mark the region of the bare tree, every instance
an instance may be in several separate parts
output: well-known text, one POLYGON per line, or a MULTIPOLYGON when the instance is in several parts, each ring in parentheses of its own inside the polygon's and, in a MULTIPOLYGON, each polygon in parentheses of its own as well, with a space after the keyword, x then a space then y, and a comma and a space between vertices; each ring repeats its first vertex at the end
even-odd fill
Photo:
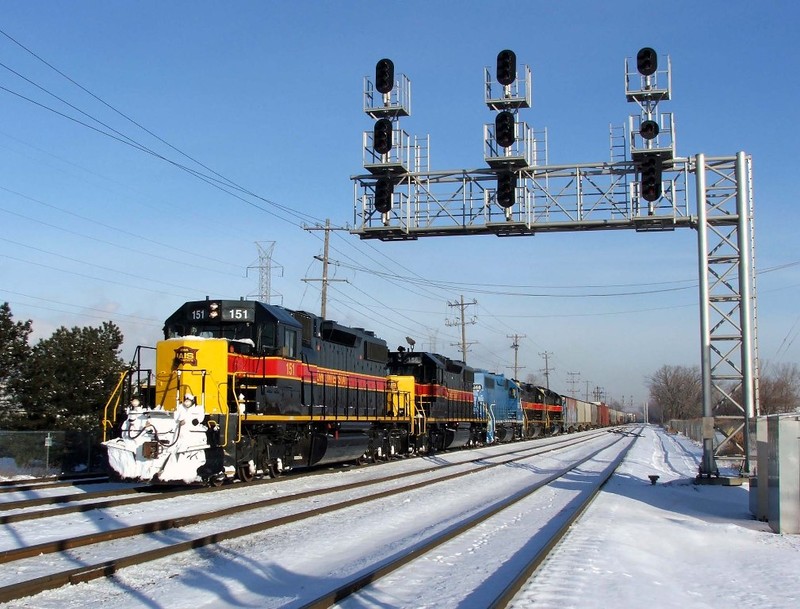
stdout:
POLYGON ((800 407, 800 367, 794 363, 786 363, 773 366, 767 366, 761 376, 759 384, 760 411, 761 415, 791 412, 800 407))
POLYGON ((537 376, 538 375, 536 375, 532 373, 528 373, 525 378, 525 382, 537 386, 543 386, 543 384, 537 376))
POLYGON ((650 402, 649 408, 651 420, 656 420, 660 417, 662 423, 672 419, 688 419, 700 417, 702 413, 702 382, 699 367, 672 366, 664 365, 648 379, 650 402))

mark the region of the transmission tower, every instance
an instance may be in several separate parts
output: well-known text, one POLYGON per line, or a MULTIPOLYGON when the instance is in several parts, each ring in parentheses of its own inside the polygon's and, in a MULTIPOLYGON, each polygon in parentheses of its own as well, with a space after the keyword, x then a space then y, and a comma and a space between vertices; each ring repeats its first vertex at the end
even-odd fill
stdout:
MULTIPOLYGON (((258 265, 246 267, 249 269, 254 268, 258 270, 259 274, 259 283, 258 292, 255 296, 260 302, 271 303, 273 295, 271 285, 272 269, 280 269, 280 276, 283 277, 283 266, 273 262, 272 256, 276 243, 275 241, 264 241, 260 242, 255 242, 258 250, 258 265)), ((275 294, 275 296, 282 298, 281 294, 275 294)))

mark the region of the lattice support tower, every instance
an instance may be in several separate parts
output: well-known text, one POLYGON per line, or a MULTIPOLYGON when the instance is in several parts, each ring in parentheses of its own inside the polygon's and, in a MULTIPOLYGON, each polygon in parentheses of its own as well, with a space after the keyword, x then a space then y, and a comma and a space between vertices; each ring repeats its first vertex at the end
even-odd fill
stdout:
POLYGON ((700 473, 705 476, 718 475, 716 460, 744 454, 745 468, 748 472, 752 443, 750 422, 756 414, 755 385, 757 374, 755 343, 754 250, 751 231, 752 215, 751 159, 741 152, 734 158, 707 158, 702 154, 697 155, 695 164, 698 211, 698 250, 700 289, 704 433, 704 457, 700 473), (716 444, 714 436, 715 428, 723 432, 724 440, 716 444))
POLYGON ((280 296, 280 294, 273 294, 271 286, 272 273, 273 269, 279 269, 281 277, 283 273, 283 268, 280 264, 274 263, 272 257, 276 243, 273 241, 267 241, 263 242, 256 242, 258 253, 258 264, 247 268, 256 268, 259 273, 259 287, 256 296, 259 301, 271 304, 273 296, 280 296))

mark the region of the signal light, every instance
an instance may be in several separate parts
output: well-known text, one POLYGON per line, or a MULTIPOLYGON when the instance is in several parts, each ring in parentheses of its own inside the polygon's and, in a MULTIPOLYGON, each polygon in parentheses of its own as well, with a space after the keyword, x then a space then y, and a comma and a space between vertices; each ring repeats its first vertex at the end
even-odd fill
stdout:
POLYGON ((380 154, 386 154, 391 150, 393 143, 393 126, 391 120, 386 118, 382 118, 375 122, 373 137, 373 148, 380 154))
POLYGON ((498 205, 503 208, 510 208, 515 204, 517 179, 515 173, 510 171, 504 171, 497 174, 497 189, 496 196, 498 205))
POLYGON ((650 76, 656 72, 657 68, 657 55, 655 50, 649 47, 644 47, 637 52, 637 69, 640 74, 644 76, 650 76))
POLYGON ((515 117, 510 111, 502 111, 496 116, 495 123, 495 138, 499 145, 505 148, 512 146, 515 140, 515 117))
POLYGON ((661 185, 662 187, 662 160, 660 156, 656 154, 648 154, 643 157, 641 165, 641 185, 642 197, 649 202, 653 202, 659 199, 662 194, 661 185))
POLYGON ((392 180, 387 177, 380 177, 375 184, 375 194, 374 205, 376 210, 383 214, 388 213, 392 207, 393 191, 394 185, 392 180))
POLYGON ((504 50, 497 54, 497 64, 496 75, 498 83, 505 86, 511 85, 516 80, 516 56, 514 52, 510 50, 504 50))
POLYGON ((394 88, 394 64, 390 59, 384 58, 377 62, 376 67, 375 87, 380 93, 385 94, 389 93, 394 88))
POLYGON ((643 139, 647 140, 651 140, 655 138, 659 133, 659 127, 657 122, 652 120, 646 120, 641 123, 639 131, 643 139))

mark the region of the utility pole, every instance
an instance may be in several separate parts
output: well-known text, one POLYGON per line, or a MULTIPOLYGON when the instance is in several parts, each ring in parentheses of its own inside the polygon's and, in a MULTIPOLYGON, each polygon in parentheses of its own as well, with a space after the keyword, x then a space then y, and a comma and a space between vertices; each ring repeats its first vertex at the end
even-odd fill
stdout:
MULTIPOLYGON (((447 302, 449 307, 457 307, 460 311, 460 321, 447 319, 445 322, 447 326, 461 325, 461 341, 462 361, 466 364, 466 356, 468 344, 474 344, 466 342, 466 333, 465 328, 466 324, 475 324, 477 320, 474 315, 470 321, 465 321, 465 307, 473 305, 477 305, 477 301, 473 299, 471 302, 465 302, 462 294, 459 302, 447 302)), ((458 346, 457 344, 453 344, 453 346, 458 346)))
POLYGON ((526 338, 526 335, 521 335, 515 334, 513 335, 507 335, 507 338, 513 338, 513 342, 510 348, 514 349, 514 374, 513 378, 519 380, 518 370, 525 368, 525 366, 520 367, 518 363, 519 339, 526 338))
POLYGON ((570 386, 570 396, 576 396, 576 387, 578 383, 578 377, 580 376, 580 372, 567 372, 568 379, 568 383, 570 386))
POLYGON ((550 352, 546 351, 545 352, 538 354, 545 359, 545 369, 541 370, 544 374, 546 382, 546 388, 549 389, 549 377, 551 369, 549 366, 549 357, 554 354, 550 352))
POLYGON ((330 227, 330 219, 326 219, 325 226, 304 227, 306 231, 324 230, 324 236, 323 257, 314 256, 314 258, 323 262, 322 279, 302 279, 307 283, 315 281, 322 281, 321 296, 321 311, 320 315, 323 319, 327 319, 327 287, 330 282, 347 282, 347 280, 333 279, 328 279, 329 255, 329 236, 331 231, 336 230, 348 230, 344 228, 330 227))

